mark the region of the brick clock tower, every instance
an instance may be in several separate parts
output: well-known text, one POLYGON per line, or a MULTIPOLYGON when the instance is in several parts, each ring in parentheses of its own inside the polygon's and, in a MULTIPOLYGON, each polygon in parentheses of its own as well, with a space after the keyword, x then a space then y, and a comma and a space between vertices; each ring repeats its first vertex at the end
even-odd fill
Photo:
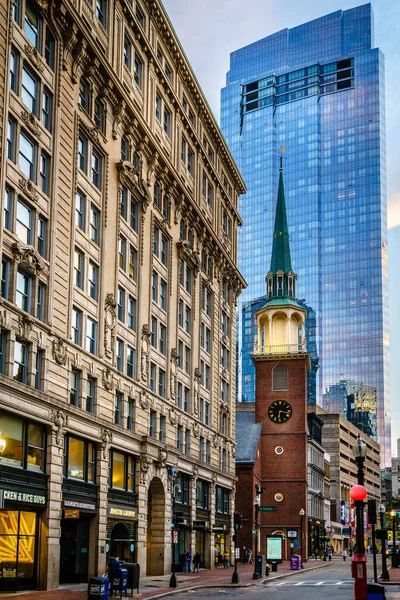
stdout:
POLYGON ((262 425, 258 446, 259 458, 254 475, 261 488, 266 488, 260 497, 261 507, 269 507, 268 511, 258 511, 259 552, 266 553, 266 537, 274 534, 283 536, 283 558, 291 556, 291 543, 294 543, 295 552, 302 553, 303 560, 307 559, 308 502, 307 441, 308 436, 307 421, 307 373, 310 368, 310 357, 306 350, 305 337, 306 311, 296 301, 296 276, 292 270, 285 202, 282 161, 281 159, 278 193, 270 272, 266 275, 267 291, 267 301, 264 307, 255 314, 257 325, 257 340, 252 357, 256 371, 255 422, 262 425), (302 525, 302 536, 300 542, 300 529, 302 525))

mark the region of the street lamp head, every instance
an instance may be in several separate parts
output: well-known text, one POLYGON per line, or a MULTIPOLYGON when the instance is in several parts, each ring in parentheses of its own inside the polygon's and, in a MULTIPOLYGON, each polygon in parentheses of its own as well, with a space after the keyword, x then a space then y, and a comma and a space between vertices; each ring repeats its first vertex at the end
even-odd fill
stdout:
POLYGON ((361 438, 359 434, 355 444, 354 445, 352 449, 353 455, 356 460, 359 459, 365 459, 367 452, 367 447, 365 443, 361 438))
POLYGON ((256 495, 254 499, 254 506, 260 506, 260 496, 258 495, 256 495))
POLYGON ((305 511, 302 507, 299 512, 300 517, 301 516, 304 516, 305 515, 305 511))
POLYGON ((395 517, 397 514, 395 510, 393 509, 392 509, 390 514, 391 514, 392 517, 395 517))
POLYGON ((379 513, 383 515, 385 512, 385 504, 383 503, 382 502, 379 506, 379 513))
POLYGON ((349 494, 350 498, 355 501, 364 501, 367 495, 367 491, 365 487, 361 485, 358 484, 351 487, 349 494))

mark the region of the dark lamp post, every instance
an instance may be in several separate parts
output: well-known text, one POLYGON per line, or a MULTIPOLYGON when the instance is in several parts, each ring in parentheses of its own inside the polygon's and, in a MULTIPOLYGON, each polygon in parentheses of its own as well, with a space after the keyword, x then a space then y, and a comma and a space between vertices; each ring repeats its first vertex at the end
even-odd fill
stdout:
MULTIPOLYGON (((381 551, 382 559, 382 570, 381 579, 384 580, 390 580, 390 579, 387 567, 386 546, 386 540, 384 536, 383 536, 381 541, 382 545, 381 551)), ((381 526, 382 532, 384 529, 384 520, 385 510, 385 506, 382 502, 379 507, 381 526)))
POLYGON ((353 486, 350 491, 350 497, 354 500, 356 507, 356 539, 357 553, 363 555, 365 554, 364 543, 364 533, 363 502, 367 493, 364 487, 364 463, 367 452, 367 447, 359 435, 352 449, 353 454, 357 467, 357 485, 353 486))
POLYGON ((258 569, 257 558, 258 560, 258 513, 260 505, 260 495, 256 486, 256 495, 254 500, 255 514, 256 537, 255 548, 255 553, 254 568, 253 579, 258 579, 260 576, 258 569))
MULTIPOLYGON (((176 512, 175 507, 176 495, 181 493, 181 488, 179 484, 173 484, 172 501, 172 509, 173 527, 172 532, 173 530, 173 537, 175 532, 177 532, 176 523, 176 512)), ((173 538, 172 543, 172 572, 169 587, 177 588, 177 582, 175 566, 176 560, 176 544, 173 538)))
POLYGON ((397 558, 396 537, 396 521, 397 513, 393 508, 391 512, 392 520, 392 533, 393 541, 391 558, 392 562, 392 567, 396 569, 398 563, 397 558))
POLYGON ((303 535, 303 518, 305 514, 305 510, 303 508, 299 510, 300 520, 300 556, 301 568, 303 568, 303 560, 302 556, 303 550, 303 539, 302 541, 303 535))

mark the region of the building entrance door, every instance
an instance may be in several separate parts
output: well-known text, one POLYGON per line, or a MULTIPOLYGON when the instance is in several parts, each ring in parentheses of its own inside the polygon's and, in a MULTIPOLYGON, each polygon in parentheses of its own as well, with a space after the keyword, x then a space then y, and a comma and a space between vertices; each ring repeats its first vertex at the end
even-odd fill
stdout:
POLYGON ((88 581, 89 538, 89 523, 90 517, 87 515, 82 515, 77 519, 63 519, 61 529, 61 545, 60 568, 60 583, 83 583, 88 581))

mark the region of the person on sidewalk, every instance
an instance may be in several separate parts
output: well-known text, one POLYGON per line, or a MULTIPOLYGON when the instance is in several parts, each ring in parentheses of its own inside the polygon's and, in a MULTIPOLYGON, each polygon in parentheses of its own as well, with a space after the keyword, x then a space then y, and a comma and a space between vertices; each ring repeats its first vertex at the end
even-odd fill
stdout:
POLYGON ((191 562, 192 564, 192 556, 190 551, 187 551, 186 554, 186 564, 187 566, 186 571, 190 573, 191 573, 192 569, 191 562))
POLYGON ((248 564, 253 564, 252 554, 253 554, 251 549, 249 549, 248 552, 248 564))
POLYGON ((193 558, 193 572, 195 572, 199 573, 200 566, 201 560, 201 556, 199 552, 196 552, 193 558))
POLYGON ((186 558, 186 552, 184 552, 180 557, 180 561, 182 565, 182 572, 187 572, 188 568, 188 564, 186 558))
POLYGON ((345 548, 342 552, 343 563, 344 562, 346 562, 347 556, 347 551, 345 548))
POLYGON ((229 560, 230 558, 229 552, 225 551, 224 556, 224 568, 229 568, 230 564, 229 560))

